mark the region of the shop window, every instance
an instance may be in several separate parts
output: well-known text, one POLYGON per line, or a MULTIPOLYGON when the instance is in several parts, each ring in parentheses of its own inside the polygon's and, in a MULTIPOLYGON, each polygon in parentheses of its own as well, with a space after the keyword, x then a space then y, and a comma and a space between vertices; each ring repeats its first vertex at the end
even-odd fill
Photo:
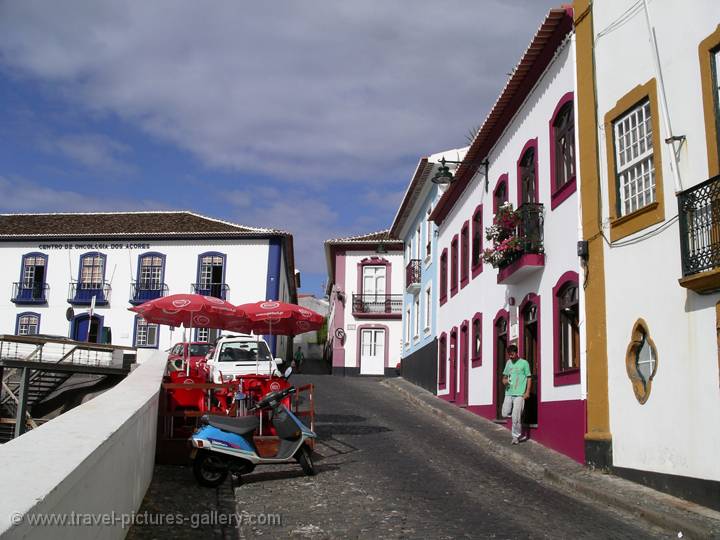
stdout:
POLYGON ((550 133, 551 153, 550 157, 551 195, 551 208, 553 209, 575 192, 576 174, 576 162, 573 95, 571 91, 561 98, 550 121, 550 133))
POLYGON ((460 276, 461 288, 467 285, 469 281, 469 263, 470 257, 469 248, 470 241, 469 243, 470 230, 469 223, 467 220, 463 225, 461 231, 461 243, 460 250, 461 248, 460 259, 460 276))
POLYGON ((36 313, 27 312, 16 315, 16 335, 35 335, 39 333, 40 319, 40 315, 36 313))
POLYGON ((451 279, 450 288, 450 293, 452 297, 458 292, 458 267, 459 263, 458 258, 458 235, 455 235, 451 242, 451 260, 450 281, 451 279))
POLYGON ((476 313, 472 320, 472 333, 471 356, 472 366, 475 367, 482 364, 482 316, 480 313, 476 313))
POLYGON ((472 237, 471 258, 472 278, 476 277, 482 270, 483 231, 482 224, 482 204, 475 209, 472 220, 472 237))
POLYGON ((616 106, 605 115, 608 159, 608 176, 610 200, 610 210, 611 240, 616 240, 664 220, 664 211, 661 160, 660 152, 661 146, 655 79, 643 85, 638 86, 617 102, 616 106))
POLYGON ((626 369, 631 382, 635 396, 640 404, 646 403, 650 395, 652 382, 657 370, 658 359, 656 347, 652 339, 646 322, 642 319, 637 319, 632 331, 631 340, 626 353, 626 369))
POLYGON ((446 384, 447 362, 447 337, 445 333, 442 333, 439 340, 438 349, 438 383, 440 388, 445 388, 446 384))
POLYGON ((140 316, 136 316, 135 323, 135 347, 142 348, 158 348, 159 340, 159 325, 157 324, 148 323, 145 319, 140 316))
POLYGON ((448 277, 448 252, 446 247, 441 254, 440 263, 440 292, 439 297, 441 305, 445 303, 447 299, 448 277))

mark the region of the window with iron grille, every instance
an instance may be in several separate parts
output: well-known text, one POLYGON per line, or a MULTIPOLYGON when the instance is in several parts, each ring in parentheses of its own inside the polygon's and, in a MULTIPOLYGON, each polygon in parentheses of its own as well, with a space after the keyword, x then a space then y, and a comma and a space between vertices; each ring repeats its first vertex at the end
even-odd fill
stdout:
POLYGON ((625 114, 613 122, 613 128, 617 182, 617 192, 618 216, 624 216, 630 214, 656 201, 656 190, 653 152, 651 107, 649 99, 645 99, 638 104, 625 114))
POLYGON ((575 177, 575 150, 574 117, 573 102, 571 101, 562 106, 558 113, 553 124, 554 138, 554 151, 555 157, 554 184, 553 188, 556 191, 562 187, 568 182, 575 177))
POLYGON ((559 322, 560 355, 559 367, 560 371, 565 371, 579 368, 580 347, 578 283, 570 282, 563 286, 558 294, 559 322))
POLYGON ((157 324, 148 323, 144 318, 138 316, 136 319, 135 346, 137 347, 152 348, 158 348, 158 343, 159 325, 157 324))
POLYGON ((39 333, 40 315, 35 313, 22 313, 17 316, 16 331, 16 335, 35 335, 39 333))
POLYGON ((163 285, 164 262, 162 256, 158 255, 146 255, 140 257, 139 288, 143 290, 160 290, 163 285))
POLYGON ((81 260, 80 289, 101 289, 103 284, 105 266, 105 256, 97 253, 82 255, 81 260))

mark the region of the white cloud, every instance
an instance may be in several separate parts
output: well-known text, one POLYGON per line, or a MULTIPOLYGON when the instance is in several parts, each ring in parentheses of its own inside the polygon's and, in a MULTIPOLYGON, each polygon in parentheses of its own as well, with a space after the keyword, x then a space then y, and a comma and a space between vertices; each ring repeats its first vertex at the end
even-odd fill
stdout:
MULTIPOLYGON (((362 179, 367 182, 406 177, 408 165, 422 155, 462 144, 468 129, 479 124, 551 3, 491 0, 480 2, 470 0, 394 2, 379 0, 349 2, 276 0, 272 2, 200 1, 133 2, 68 0, 61 2, 29 1, 2 3, 0 10, 0 62, 8 73, 47 82, 67 99, 95 111, 117 115, 160 138, 188 150, 209 166, 268 175, 288 181, 320 182, 328 178, 362 179)), ((74 143, 62 151, 86 163, 113 163, 119 149, 74 143)))
POLYGON ((22 195, 0 198, 0 211, 11 213, 18 212, 72 212, 105 211, 154 210, 160 210, 169 208, 166 203, 150 200, 140 200, 90 195, 77 191, 57 189, 41 185, 23 178, 11 178, 0 176, 0 192, 8 194, 13 193, 22 195))
POLYGON ((123 156, 129 153, 130 149, 127 145, 118 142, 102 134, 67 134, 54 137, 43 141, 41 146, 48 152, 60 154, 90 169, 114 173, 131 173, 134 169, 130 164, 123 160, 123 156))

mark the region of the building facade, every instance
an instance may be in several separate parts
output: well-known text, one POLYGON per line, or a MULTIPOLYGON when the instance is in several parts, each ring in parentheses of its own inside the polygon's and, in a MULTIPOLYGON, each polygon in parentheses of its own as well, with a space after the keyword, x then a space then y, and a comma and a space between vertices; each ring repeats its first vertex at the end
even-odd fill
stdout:
POLYGON ((328 240, 324 244, 328 275, 327 292, 330 304, 327 349, 331 358, 333 375, 395 375, 401 357, 402 313, 404 282, 403 242, 390 239, 387 230, 378 233, 328 240))
MULTIPOLYGON (((188 212, 130 212, 124 213, 66 214, 0 214, 0 246, 5 264, 0 271, 9 294, 0 304, 0 324, 4 334, 47 334, 69 337, 78 340, 138 347, 138 356, 142 358, 144 350, 166 349, 183 338, 183 330, 148 323, 126 308, 169 294, 190 292, 222 298, 237 304, 267 299, 295 302, 296 294, 292 237, 285 232, 242 226, 188 212)), ((290 340, 284 337, 267 339, 279 356, 286 356, 290 340)), ((203 341, 215 338, 215 330, 195 328, 189 338, 203 341)))
POLYGON ((720 156, 718 151, 720 136, 720 12, 716 1, 699 0, 687 6, 666 0, 646 2, 619 1, 575 2, 577 32, 580 157, 584 238, 587 242, 586 307, 588 338, 588 461, 628 477, 720 509, 720 465, 715 454, 720 444, 720 366, 718 358, 718 330, 720 326, 720 212, 720 156))
POLYGON ((575 159, 575 48, 571 9, 551 9, 479 130, 453 180, 430 216, 438 226, 438 378, 437 395, 487 418, 502 422, 501 409, 505 391, 502 381, 507 345, 515 343, 532 368, 532 389, 523 415, 530 438, 580 461, 584 461, 585 397, 582 383, 585 364, 580 308, 583 300, 576 249, 579 236, 578 186, 580 182, 575 159))
POLYGON ((390 230, 390 235, 404 242, 404 289, 402 313, 403 324, 402 345, 402 373, 403 377, 435 393, 437 377, 437 345, 436 320, 438 299, 435 280, 438 255, 436 247, 437 227, 429 218, 444 188, 431 180, 439 172, 439 159, 444 158, 450 161, 460 161, 468 148, 463 148, 436 154, 420 160, 403 198, 390 230))

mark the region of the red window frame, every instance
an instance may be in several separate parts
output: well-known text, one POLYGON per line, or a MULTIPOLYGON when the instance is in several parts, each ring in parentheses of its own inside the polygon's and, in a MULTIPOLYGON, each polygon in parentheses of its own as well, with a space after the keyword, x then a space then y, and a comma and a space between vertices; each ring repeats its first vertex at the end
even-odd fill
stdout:
POLYGON ((505 202, 509 201, 508 182, 508 174, 504 172, 499 178, 493 191, 493 214, 496 214, 501 204, 505 202), (505 200, 500 200, 500 193, 501 189, 504 190, 504 195, 502 198, 505 200))
POLYGON ((466 220, 461 228, 460 239, 460 247, 461 251, 460 256, 460 287, 463 288, 469 283, 470 243, 470 228, 469 221, 466 220))
MULTIPOLYGON (((567 182, 558 188, 556 188, 557 163, 558 158, 557 154, 555 129, 558 116, 569 102, 573 108, 573 116, 574 114, 574 96, 573 92, 566 92, 561 98, 556 106, 552 116, 549 121, 550 159, 550 181, 551 203, 551 210, 555 209, 564 201, 576 192, 577 158, 577 148, 574 149, 575 163, 575 175, 570 178, 567 182)), ((573 125, 575 120, 573 117, 573 125)))
POLYGON ((564 386, 578 384, 580 383, 580 367, 564 370, 561 369, 560 305, 559 296, 564 287, 570 283, 579 284, 579 276, 577 272, 572 271, 568 271, 561 276, 552 290, 553 298, 553 344, 554 366, 554 375, 553 380, 554 386, 564 386))
POLYGON ((471 328, 471 344, 470 348, 471 354, 471 363, 472 367, 477 367, 482 365, 482 314, 478 312, 472 317, 471 328), (480 345, 479 350, 476 350, 476 341, 479 336, 480 340, 480 345))
POLYGON ((458 267, 458 236, 457 234, 453 236, 451 243, 450 280, 450 291, 451 297, 456 295, 458 291, 458 274, 459 276, 458 267))
POLYGON ((528 152, 533 151, 533 180, 534 200, 529 202, 534 203, 538 203, 540 199, 539 190, 538 151, 538 139, 534 138, 527 141, 521 152, 517 162, 517 204, 516 208, 520 208, 523 203, 522 174, 523 169, 522 164, 528 152))
POLYGON ((482 257, 483 253, 483 231, 482 218, 483 204, 477 206, 473 214, 472 222, 471 251, 471 274, 473 279, 483 271, 483 261, 482 257), (478 237, 477 248, 477 259, 475 255, 476 242, 475 244, 476 236, 478 237))
POLYGON ((445 389, 447 380, 447 335, 444 331, 440 336, 438 343, 438 385, 440 389, 445 389))
POLYGON ((442 252, 440 259, 440 288, 439 295, 440 305, 442 305, 447 301, 448 279, 448 250, 446 247, 442 252))

